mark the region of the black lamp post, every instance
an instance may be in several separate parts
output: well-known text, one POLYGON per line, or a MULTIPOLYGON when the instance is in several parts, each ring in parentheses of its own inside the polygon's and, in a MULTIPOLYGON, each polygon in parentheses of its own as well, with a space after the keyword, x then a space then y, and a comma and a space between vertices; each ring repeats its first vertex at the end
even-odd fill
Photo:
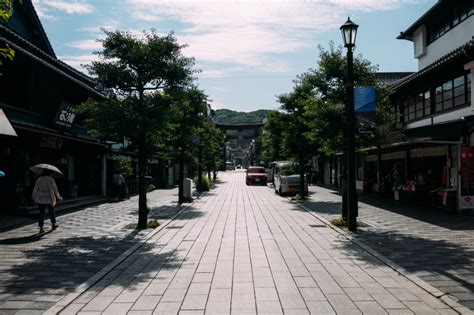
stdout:
POLYGON ((347 48, 347 75, 346 88, 347 100, 346 104, 347 122, 347 182, 347 195, 348 217, 348 227, 350 231, 357 231, 357 221, 358 205, 356 189, 355 140, 355 123, 354 100, 353 58, 353 49, 355 46, 358 25, 354 23, 348 18, 347 22, 340 27, 345 47, 347 48))

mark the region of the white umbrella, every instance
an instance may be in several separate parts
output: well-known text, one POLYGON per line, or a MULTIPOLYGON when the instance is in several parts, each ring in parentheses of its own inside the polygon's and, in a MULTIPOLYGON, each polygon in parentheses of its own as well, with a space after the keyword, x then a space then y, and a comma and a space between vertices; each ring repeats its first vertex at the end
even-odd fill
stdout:
POLYGON ((2 109, 0 109, 0 135, 17 136, 16 132, 15 131, 10 123, 2 109))
POLYGON ((63 173, 56 167, 52 165, 41 163, 43 164, 38 164, 30 168, 31 171, 36 173, 39 174, 43 174, 44 169, 45 170, 49 170, 57 173, 63 175, 63 173))

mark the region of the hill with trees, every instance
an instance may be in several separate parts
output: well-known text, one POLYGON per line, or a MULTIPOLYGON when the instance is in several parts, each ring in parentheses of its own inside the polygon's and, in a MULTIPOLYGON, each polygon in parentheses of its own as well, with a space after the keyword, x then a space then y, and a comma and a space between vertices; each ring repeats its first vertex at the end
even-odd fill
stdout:
POLYGON ((260 110, 249 112, 239 112, 227 109, 219 109, 214 111, 213 119, 216 123, 227 124, 243 124, 262 123, 267 114, 270 110, 260 110))

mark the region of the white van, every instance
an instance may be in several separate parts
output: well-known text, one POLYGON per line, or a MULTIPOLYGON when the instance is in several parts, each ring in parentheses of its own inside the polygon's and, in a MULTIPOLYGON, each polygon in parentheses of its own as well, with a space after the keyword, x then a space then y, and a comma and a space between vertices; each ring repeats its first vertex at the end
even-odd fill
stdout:
MULTIPOLYGON (((282 195, 283 194, 288 194, 299 193, 300 185, 300 177, 298 173, 298 164, 291 162, 276 162, 274 169, 274 181, 275 193, 282 195)), ((305 175, 305 192, 308 193, 308 187, 305 175)))

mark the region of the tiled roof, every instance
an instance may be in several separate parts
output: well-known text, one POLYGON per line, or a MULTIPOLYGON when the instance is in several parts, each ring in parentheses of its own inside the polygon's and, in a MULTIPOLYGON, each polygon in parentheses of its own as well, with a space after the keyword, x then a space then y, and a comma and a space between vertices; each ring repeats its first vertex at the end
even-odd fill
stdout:
POLYGON ((93 79, 61 61, 53 57, 31 43, 18 34, 3 25, 0 24, 0 41, 11 46, 16 51, 24 54, 58 73, 82 86, 88 90, 99 96, 104 97, 101 93, 94 88, 96 83, 93 79))
POLYGON ((399 89, 418 79, 427 75, 431 73, 440 67, 445 65, 451 62, 456 59, 473 53, 474 49, 474 37, 470 41, 458 48, 443 56, 431 64, 419 71, 405 77, 397 81, 390 86, 395 89, 399 89))
POLYGON ((412 74, 414 72, 379 72, 375 73, 375 78, 377 82, 378 83, 384 85, 390 85, 407 76, 412 74))

